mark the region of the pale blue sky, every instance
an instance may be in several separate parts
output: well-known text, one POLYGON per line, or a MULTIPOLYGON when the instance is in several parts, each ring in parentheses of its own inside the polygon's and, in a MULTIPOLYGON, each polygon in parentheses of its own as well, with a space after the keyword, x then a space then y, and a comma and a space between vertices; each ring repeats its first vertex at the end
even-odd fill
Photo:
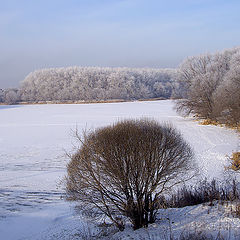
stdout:
POLYGON ((0 88, 17 86, 29 72, 40 68, 70 66, 76 65, 81 66, 112 66, 141 67, 176 67, 185 57, 207 52, 212 52, 240 45, 240 0, 234 0, 114 0, 0 0, 0 88))

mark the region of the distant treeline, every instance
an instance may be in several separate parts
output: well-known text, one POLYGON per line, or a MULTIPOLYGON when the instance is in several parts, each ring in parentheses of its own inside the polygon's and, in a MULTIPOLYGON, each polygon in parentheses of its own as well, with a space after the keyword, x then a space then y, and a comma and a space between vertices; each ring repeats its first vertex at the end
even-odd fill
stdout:
POLYGON ((173 93, 173 88, 177 78, 177 69, 142 69, 120 68, 81 67, 69 67, 65 68, 55 68, 38 70, 31 73, 25 78, 18 90, 10 89, 5 92, 5 102, 27 101, 31 102, 46 101, 76 101, 83 100, 87 101, 96 100, 121 99, 127 100, 134 99, 143 99, 160 97, 165 98, 170 98, 173 93))

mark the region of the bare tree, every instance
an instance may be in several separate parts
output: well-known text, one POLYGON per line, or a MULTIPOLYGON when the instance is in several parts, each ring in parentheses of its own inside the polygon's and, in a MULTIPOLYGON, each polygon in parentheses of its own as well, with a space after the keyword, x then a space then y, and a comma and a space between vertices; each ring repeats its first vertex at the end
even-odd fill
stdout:
POLYGON ((188 114, 194 113, 201 117, 208 118, 213 117, 213 106, 214 102, 212 96, 216 89, 221 78, 218 74, 217 68, 215 62, 215 56, 207 54, 203 55, 189 58, 182 63, 180 67, 181 72, 180 77, 180 82, 184 87, 183 95, 184 99, 178 102, 177 110, 184 111, 188 114))
POLYGON ((108 217, 117 225, 120 230, 124 230, 124 225, 121 219, 122 216, 129 218, 133 225, 134 229, 142 227, 154 222, 156 218, 156 214, 159 207, 159 196, 175 185, 188 177, 187 171, 191 168, 193 153, 190 147, 173 127, 166 125, 160 125, 154 121, 145 119, 143 120, 125 120, 107 127, 101 128, 84 135, 82 139, 78 137, 81 142, 81 146, 77 152, 72 156, 67 168, 66 187, 67 196, 69 200, 77 200, 82 209, 88 211, 93 210, 104 214, 108 217))
POLYGON ((206 119, 209 119, 226 123, 234 123, 236 126, 239 122, 239 111, 240 107, 239 102, 239 85, 240 87, 239 76, 240 48, 235 48, 218 53, 212 54, 207 54, 186 59, 180 66, 179 82, 178 85, 180 86, 182 99, 176 101, 176 109, 180 112, 186 115, 192 113, 198 117, 206 119))

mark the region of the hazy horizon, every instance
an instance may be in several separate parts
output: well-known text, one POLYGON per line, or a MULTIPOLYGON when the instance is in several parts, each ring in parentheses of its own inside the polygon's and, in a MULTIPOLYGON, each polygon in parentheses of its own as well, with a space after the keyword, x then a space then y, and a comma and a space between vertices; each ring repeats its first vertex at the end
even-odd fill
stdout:
POLYGON ((100 1, 94 0, 53 0, 49 1, 43 0, 32 1, 28 0, 19 1, 15 0, 0 0, 1 7, 0 12, 0 88, 17 87, 27 74, 37 69, 55 67, 78 66, 123 67, 135 67, 168 68, 177 67, 185 57, 203 53, 219 51, 239 45, 240 33, 238 24, 240 20, 240 2, 236 0, 185 0, 181 1, 173 0, 166 1, 148 0, 104 0, 100 1))

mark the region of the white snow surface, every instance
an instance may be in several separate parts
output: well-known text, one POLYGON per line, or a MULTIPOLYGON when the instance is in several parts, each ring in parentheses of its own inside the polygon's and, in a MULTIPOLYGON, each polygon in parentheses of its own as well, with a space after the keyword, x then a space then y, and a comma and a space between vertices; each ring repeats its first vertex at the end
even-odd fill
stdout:
MULTIPOLYGON (((66 173, 66 165, 69 160, 65 153, 74 151, 78 145, 72 133, 77 129, 80 133, 84 129, 91 129, 105 126, 123 119, 147 117, 162 122, 169 122, 178 129, 194 149, 196 161, 200 174, 197 178, 215 178, 222 180, 227 177, 224 168, 228 163, 227 157, 234 151, 239 151, 239 135, 233 130, 217 126, 204 126, 190 118, 183 118, 176 113, 173 108, 173 100, 159 101, 115 103, 93 104, 76 104, 22 105, 0 106, 0 239, 6 240, 35 239, 81 239, 79 233, 82 229, 94 231, 94 227, 88 220, 76 215, 73 209, 73 204, 64 201, 61 197, 63 193, 61 181, 66 173)), ((183 209, 171 209, 162 211, 161 216, 167 215, 174 219, 171 229, 176 232, 190 226, 194 220, 195 224, 205 223, 209 227, 217 228, 218 224, 231 224, 232 234, 236 237, 240 224, 239 219, 231 217, 223 206, 221 211, 207 210, 207 206, 200 205, 193 207, 187 207, 183 209)), ((166 219, 150 226, 148 230, 144 229, 133 231, 129 228, 123 232, 115 234, 116 239, 139 239, 141 234, 141 239, 164 239, 159 232, 165 232, 165 228, 169 229, 166 219)))

